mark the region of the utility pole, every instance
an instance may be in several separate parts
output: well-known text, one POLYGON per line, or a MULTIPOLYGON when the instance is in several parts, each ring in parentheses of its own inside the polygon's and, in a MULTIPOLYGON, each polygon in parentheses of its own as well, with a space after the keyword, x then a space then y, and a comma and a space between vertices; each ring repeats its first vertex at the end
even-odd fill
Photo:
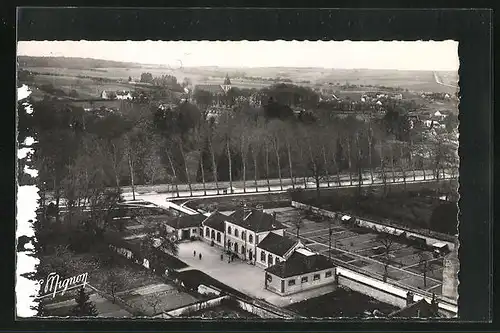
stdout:
POLYGON ((329 260, 331 260, 331 245, 332 235, 333 231, 331 225, 331 220, 329 220, 329 260))

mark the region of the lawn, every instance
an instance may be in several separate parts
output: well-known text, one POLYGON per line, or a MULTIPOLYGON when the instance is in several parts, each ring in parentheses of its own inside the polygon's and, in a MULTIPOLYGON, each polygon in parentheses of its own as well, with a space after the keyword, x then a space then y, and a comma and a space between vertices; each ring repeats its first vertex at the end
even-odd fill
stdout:
POLYGON ((377 310, 386 315, 396 310, 396 307, 380 302, 370 297, 346 288, 339 288, 331 293, 327 294, 288 306, 287 309, 296 312, 300 315, 305 317, 326 318, 331 317, 336 318, 341 317, 360 318, 365 317, 377 310))

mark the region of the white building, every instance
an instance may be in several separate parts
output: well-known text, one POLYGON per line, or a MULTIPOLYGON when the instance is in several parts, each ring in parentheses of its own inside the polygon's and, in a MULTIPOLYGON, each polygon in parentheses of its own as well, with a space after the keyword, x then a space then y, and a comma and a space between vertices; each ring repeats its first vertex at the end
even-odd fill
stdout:
POLYGON ((203 234, 203 240, 209 242, 213 241, 216 246, 224 247, 226 243, 226 237, 225 233, 226 227, 226 220, 230 219, 229 217, 218 212, 214 212, 202 222, 203 234))
POLYGON ((257 245, 271 232, 284 236, 285 231, 285 227, 280 223, 271 215, 263 212, 262 210, 250 208, 242 208, 232 213, 229 217, 231 218, 226 221, 226 248, 233 252, 240 258, 255 262, 256 260, 255 255, 257 251, 257 245))
POLYGON ((261 267, 266 268, 287 260, 292 254, 295 250, 299 248, 303 248, 304 246, 300 241, 291 239, 278 234, 271 231, 257 246, 257 252, 256 265, 261 267))
POLYGON ((132 100, 133 98, 131 94, 131 92, 127 92, 123 91, 125 92, 117 92, 116 95, 116 99, 123 100, 132 100))
POLYGON ((270 267, 265 270, 265 288, 282 296, 288 295, 334 283, 335 283, 336 268, 334 264, 324 256, 302 248, 294 251, 292 255, 286 260, 270 267))
POLYGON ((184 240, 189 239, 192 237, 201 237, 202 233, 202 221, 207 218, 202 214, 197 214, 195 215, 187 215, 174 218, 167 219, 165 222, 166 231, 175 235, 178 240, 184 240))

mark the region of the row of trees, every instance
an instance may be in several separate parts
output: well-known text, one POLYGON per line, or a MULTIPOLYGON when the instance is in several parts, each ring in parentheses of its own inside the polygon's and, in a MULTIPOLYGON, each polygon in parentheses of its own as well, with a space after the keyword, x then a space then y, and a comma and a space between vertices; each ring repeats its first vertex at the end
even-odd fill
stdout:
POLYGON ((121 187, 125 185, 169 183, 175 187, 186 183, 192 192, 192 184, 213 182, 217 185, 222 181, 243 181, 243 188, 256 185, 258 180, 268 179, 291 179, 293 187, 304 186, 311 177, 318 186, 321 181, 339 182, 341 173, 348 173, 352 181, 361 178, 364 170, 369 170, 371 179, 378 176, 385 179, 396 172, 411 174, 420 169, 425 170, 432 169, 436 174, 448 167, 457 165, 456 149, 450 134, 426 135, 418 128, 411 129, 392 112, 383 120, 366 122, 350 117, 344 119, 333 117, 326 112, 317 112, 309 119, 295 118, 288 104, 292 99, 306 104, 314 98, 306 92, 302 95, 296 91, 278 87, 269 95, 278 99, 271 100, 262 108, 240 105, 220 115, 216 122, 207 119, 206 109, 186 102, 170 110, 162 110, 148 104, 134 104, 126 111, 101 117, 70 106, 57 105, 47 101, 35 103, 33 115, 20 115, 20 131, 26 131, 38 141, 37 153, 34 160, 40 172, 39 178, 41 191, 52 191, 57 206, 61 197, 67 198, 70 209, 88 209, 89 204, 94 205, 96 211, 115 202, 121 187), (407 141, 395 140, 404 135, 407 141))

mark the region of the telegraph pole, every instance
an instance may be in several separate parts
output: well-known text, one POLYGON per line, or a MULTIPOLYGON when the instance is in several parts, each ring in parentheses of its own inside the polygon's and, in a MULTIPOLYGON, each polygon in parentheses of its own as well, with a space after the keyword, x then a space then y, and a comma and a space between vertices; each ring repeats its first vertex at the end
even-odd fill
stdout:
POLYGON ((333 230, 332 229, 332 225, 331 227, 332 222, 333 221, 329 220, 329 260, 331 260, 331 243, 333 230))

